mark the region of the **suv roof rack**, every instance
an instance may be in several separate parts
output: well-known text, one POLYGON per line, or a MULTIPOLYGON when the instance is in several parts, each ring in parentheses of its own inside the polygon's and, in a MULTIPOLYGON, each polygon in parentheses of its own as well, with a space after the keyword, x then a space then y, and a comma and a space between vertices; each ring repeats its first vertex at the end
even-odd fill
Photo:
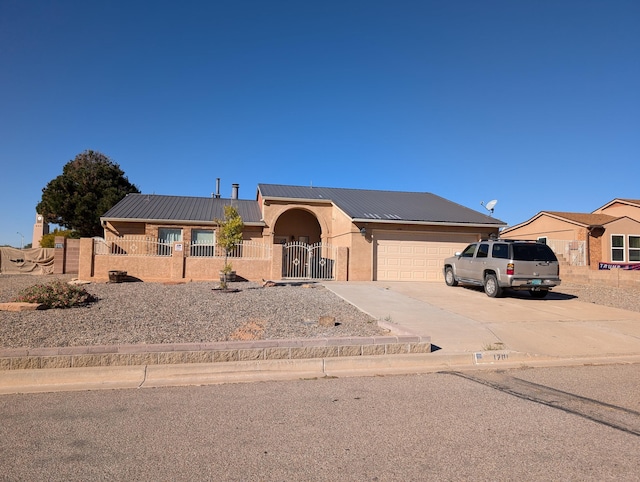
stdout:
POLYGON ((489 237, 491 238, 481 239, 481 242, 491 241, 498 242, 506 242, 511 243, 515 242, 528 243, 540 243, 540 240, 515 239, 493 238, 489 237))

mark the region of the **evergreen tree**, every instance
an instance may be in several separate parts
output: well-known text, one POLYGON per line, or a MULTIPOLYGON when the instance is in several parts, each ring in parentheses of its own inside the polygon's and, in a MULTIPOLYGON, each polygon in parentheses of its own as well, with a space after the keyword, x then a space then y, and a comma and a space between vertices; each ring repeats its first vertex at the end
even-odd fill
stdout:
POLYGON ((46 222, 56 224, 77 232, 80 237, 102 236, 103 232, 100 222, 100 217, 118 202, 127 194, 140 192, 136 186, 130 183, 124 173, 117 164, 103 154, 95 151, 88 150, 79 154, 63 167, 63 173, 48 183, 42 191, 42 199, 36 208, 37 212, 44 216, 46 222))

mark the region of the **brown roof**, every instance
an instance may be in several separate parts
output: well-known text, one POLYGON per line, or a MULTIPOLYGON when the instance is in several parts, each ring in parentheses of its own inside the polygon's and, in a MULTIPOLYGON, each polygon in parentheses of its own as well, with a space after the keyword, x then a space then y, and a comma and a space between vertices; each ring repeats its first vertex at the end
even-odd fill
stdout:
POLYGON ((602 225, 612 221, 619 218, 604 214, 577 213, 569 212, 565 212, 545 211, 547 214, 558 217, 581 224, 589 226, 590 225, 602 225))

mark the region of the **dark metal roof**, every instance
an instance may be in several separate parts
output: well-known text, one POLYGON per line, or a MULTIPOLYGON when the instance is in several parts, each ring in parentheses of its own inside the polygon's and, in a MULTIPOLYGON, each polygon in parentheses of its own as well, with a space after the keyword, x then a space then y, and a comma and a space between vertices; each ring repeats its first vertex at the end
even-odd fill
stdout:
POLYGON ((211 222, 216 219, 222 219, 224 215, 224 206, 233 205, 237 209, 245 224, 264 224, 258 203, 253 200, 243 200, 208 197, 198 197, 139 194, 132 193, 128 195, 103 215, 101 219, 110 221, 115 220, 146 220, 180 222, 211 222))
POLYGON ((507 226, 503 221, 465 207, 433 194, 425 192, 408 192, 296 186, 268 184, 258 184, 258 190, 263 199, 282 200, 294 199, 320 202, 324 201, 333 203, 355 221, 390 222, 413 222, 443 224, 457 224, 507 226))

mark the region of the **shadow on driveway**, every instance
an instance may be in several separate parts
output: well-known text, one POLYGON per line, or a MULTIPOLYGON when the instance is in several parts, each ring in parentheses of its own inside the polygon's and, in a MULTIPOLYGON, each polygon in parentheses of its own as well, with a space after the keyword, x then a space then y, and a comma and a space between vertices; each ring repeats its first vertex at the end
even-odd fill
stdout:
MULTIPOLYGON (((546 300, 566 300, 577 299, 579 296, 564 293, 560 291, 551 290, 545 298, 533 298, 528 291, 522 291, 505 289, 502 297, 534 301, 538 302, 546 300)), ((465 285, 460 286, 470 291, 474 291, 484 295, 483 287, 479 286, 465 285)))

